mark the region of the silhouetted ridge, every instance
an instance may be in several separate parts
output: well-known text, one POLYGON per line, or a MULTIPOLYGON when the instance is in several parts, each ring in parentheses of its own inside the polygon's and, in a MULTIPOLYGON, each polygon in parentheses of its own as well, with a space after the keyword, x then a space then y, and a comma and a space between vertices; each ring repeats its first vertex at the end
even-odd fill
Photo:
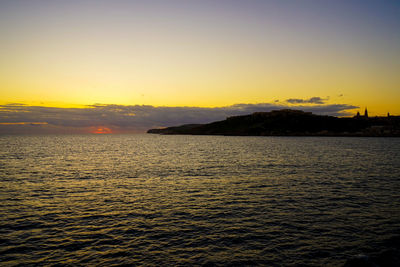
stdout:
POLYGON ((147 133, 170 134, 214 135, 264 136, 400 136, 400 116, 380 117, 364 117, 358 116, 346 118, 340 118, 332 116, 325 116, 317 115, 299 110, 284 109, 267 112, 258 112, 248 115, 235 116, 229 117, 225 120, 206 124, 191 124, 161 129, 151 129, 147 133))

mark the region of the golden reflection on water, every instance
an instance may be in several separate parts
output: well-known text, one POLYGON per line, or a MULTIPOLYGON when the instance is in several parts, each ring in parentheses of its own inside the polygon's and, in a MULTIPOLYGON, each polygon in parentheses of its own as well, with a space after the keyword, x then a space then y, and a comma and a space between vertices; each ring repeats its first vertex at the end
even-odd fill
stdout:
POLYGON ((19 264, 44 264, 67 263, 73 265, 123 264, 172 265, 214 264, 219 265, 269 265, 273 264, 340 265, 348 258, 359 253, 378 253, 390 248, 400 224, 399 206, 400 188, 399 174, 400 144, 398 139, 360 138, 287 138, 127 135, 0 137, 0 170, 1 178, 0 195, 1 263, 6 265, 19 264))

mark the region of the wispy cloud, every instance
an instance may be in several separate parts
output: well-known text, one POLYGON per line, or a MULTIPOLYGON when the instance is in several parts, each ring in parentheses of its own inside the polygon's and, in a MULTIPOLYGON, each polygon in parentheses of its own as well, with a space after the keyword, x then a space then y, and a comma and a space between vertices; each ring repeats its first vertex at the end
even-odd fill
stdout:
POLYGON ((325 104, 328 99, 329 101, 329 98, 326 98, 324 99, 320 97, 312 97, 308 99, 288 99, 285 101, 291 104, 325 104))
POLYGON ((0 122, 0 125, 46 125, 49 123, 45 122, 0 122))
MULTIPOLYGON (((250 113, 268 111, 289 108, 288 105, 277 103, 262 103, 258 104, 237 104, 229 106, 212 108, 196 107, 160 107, 148 105, 105 105, 97 104, 88 106, 84 108, 64 108, 37 106, 29 106, 20 104, 0 105, 0 133, 27 132, 93 132, 143 132, 150 128, 176 125, 192 123, 206 123, 214 121, 222 120, 230 116, 250 114, 250 113)), ((341 116, 350 115, 349 111, 358 107, 353 105, 343 104, 315 105, 290 105, 290 108, 312 112, 316 114, 341 116)))

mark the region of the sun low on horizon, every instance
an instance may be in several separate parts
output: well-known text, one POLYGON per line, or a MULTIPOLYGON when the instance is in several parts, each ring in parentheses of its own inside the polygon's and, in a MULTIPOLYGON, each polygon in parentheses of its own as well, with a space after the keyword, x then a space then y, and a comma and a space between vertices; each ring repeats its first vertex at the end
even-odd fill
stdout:
MULTIPOLYGON (((367 107, 371 115, 400 114, 400 11, 400 3, 396 1, 263 1, 259 0, 241 1, 185 1, 181 0, 161 1, 93 1, 13 1, 7 0, 0 3, 0 100, 0 123, 43 122, 44 115, 36 119, 32 109, 39 106, 41 112, 50 108, 73 121, 83 118, 79 110, 101 106, 139 107, 124 114, 136 114, 140 106, 148 106, 161 109, 190 107, 200 109, 209 108, 221 109, 243 104, 249 105, 268 104, 282 107, 320 105, 333 106, 342 105, 343 114, 352 114, 367 107), (26 108, 13 109, 13 115, 8 114, 10 106, 20 105, 26 108), (16 111, 30 113, 31 117, 15 116, 16 111), (321 99, 314 102, 309 99, 321 99)), ((166 126, 162 120, 152 121, 154 126, 166 126)), ((98 126, 88 124, 87 128, 98 126)))

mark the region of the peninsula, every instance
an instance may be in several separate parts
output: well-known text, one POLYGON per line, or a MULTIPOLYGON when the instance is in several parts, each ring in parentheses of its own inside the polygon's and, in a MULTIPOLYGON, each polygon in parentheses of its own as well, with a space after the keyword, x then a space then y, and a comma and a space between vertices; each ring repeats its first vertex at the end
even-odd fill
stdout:
POLYGON ((400 137, 400 116, 376 117, 368 117, 367 110, 363 116, 359 114, 353 117, 339 117, 318 115, 298 110, 285 109, 268 112, 258 112, 248 115, 228 117, 226 120, 214 122, 206 124, 189 124, 159 129, 150 129, 146 133, 159 134, 176 134, 199 135, 216 135, 239 136, 349 136, 382 137, 400 137))

